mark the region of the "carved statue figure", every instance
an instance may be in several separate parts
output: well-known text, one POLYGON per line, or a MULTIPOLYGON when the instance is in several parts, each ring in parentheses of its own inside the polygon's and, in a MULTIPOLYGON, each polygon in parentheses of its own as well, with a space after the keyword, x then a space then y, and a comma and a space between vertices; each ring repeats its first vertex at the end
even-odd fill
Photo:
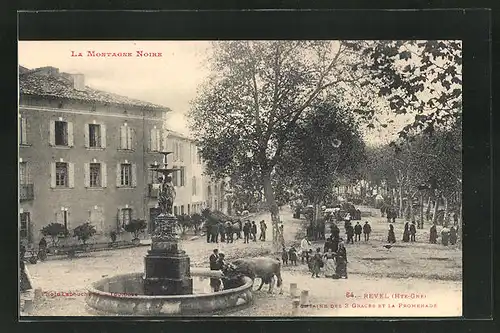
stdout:
POLYGON ((174 200, 176 195, 175 189, 172 183, 172 176, 167 176, 165 177, 160 177, 161 184, 158 202, 161 213, 164 214, 172 215, 173 205, 174 200))

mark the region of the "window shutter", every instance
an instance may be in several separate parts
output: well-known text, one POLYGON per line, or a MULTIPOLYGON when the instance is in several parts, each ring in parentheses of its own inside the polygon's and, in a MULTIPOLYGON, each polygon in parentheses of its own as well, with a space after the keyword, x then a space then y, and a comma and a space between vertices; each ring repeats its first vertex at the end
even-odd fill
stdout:
POLYGON ((127 132, 127 126, 122 125, 120 128, 120 148, 123 149, 127 149, 127 140, 126 136, 127 132))
POLYGON ((108 187, 107 186, 107 167, 106 163, 101 163, 101 172, 102 176, 101 178, 102 182, 101 186, 104 188, 108 187))
POLYGON ((101 148, 106 148, 107 143, 106 136, 106 125, 102 124, 100 125, 101 129, 101 148))
POLYGON ((72 147, 74 144, 74 138, 73 123, 71 122, 67 122, 67 128, 68 134, 67 132, 68 138, 68 146, 72 147))
POLYGON ((163 134, 161 130, 157 129, 156 132, 157 133, 156 136, 157 142, 156 146, 158 151, 161 151, 162 149, 162 136, 163 134))
POLYGON ((136 164, 132 164, 132 187, 136 187, 137 185, 137 168, 136 164))
POLYGON ((21 136, 21 143, 28 143, 27 136, 27 119, 25 118, 21 118, 21 125, 22 129, 21 136))
POLYGON ((133 132, 132 128, 128 127, 127 128, 128 133, 127 140, 127 147, 128 149, 132 149, 132 138, 133 132))
POLYGON ((121 164, 119 163, 117 164, 116 173, 116 185, 117 187, 121 187, 121 164))
POLYGON ((51 184, 51 188, 55 188, 56 186, 56 164, 55 162, 51 162, 50 173, 51 184))
POLYGON ((180 161, 183 162, 184 160, 183 148, 183 143, 181 142, 179 143, 179 147, 180 161))
POLYGON ((152 129, 151 132, 151 143, 150 150, 153 151, 157 151, 157 146, 156 148, 157 140, 157 135, 156 129, 152 129))
POLYGON ((56 145, 55 144, 55 122, 54 120, 50 120, 49 129, 49 144, 52 146, 56 145))
POLYGON ((74 188, 74 163, 68 163, 68 187, 70 188, 74 188))
POLYGON ((168 151, 167 142, 167 133, 166 131, 162 131, 162 151, 168 151))
POLYGON ((88 148, 90 146, 89 141, 89 126, 90 125, 86 124, 84 126, 84 143, 86 148, 88 148))
POLYGON ((90 163, 84 163, 84 187, 88 188, 89 186, 90 188, 90 163))

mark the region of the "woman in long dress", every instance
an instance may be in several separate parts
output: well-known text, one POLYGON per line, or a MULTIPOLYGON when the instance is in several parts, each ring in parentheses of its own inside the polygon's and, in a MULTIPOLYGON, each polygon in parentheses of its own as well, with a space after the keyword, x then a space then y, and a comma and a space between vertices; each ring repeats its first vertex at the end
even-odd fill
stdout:
POLYGON ((347 255, 345 246, 342 238, 340 238, 338 246, 338 249, 336 253, 336 265, 334 278, 338 279, 343 278, 347 279, 347 255))
POLYGON ((327 251, 324 255, 324 271, 325 277, 330 278, 332 278, 335 274, 335 255, 333 252, 331 247, 329 247, 327 251))

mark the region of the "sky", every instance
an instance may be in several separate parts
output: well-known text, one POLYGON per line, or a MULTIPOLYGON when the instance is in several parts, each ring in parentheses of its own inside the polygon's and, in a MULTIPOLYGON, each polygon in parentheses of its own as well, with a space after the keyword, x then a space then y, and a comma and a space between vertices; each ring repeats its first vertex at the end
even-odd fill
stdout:
MULTIPOLYGON (((61 72, 76 73, 82 73, 85 77, 85 84, 93 88, 115 93, 169 107, 172 111, 168 117, 168 126, 171 130, 190 135, 185 115, 189 110, 191 100, 195 98, 198 86, 205 80, 209 73, 204 66, 207 54, 210 49, 210 41, 19 41, 18 54, 18 60, 19 64, 30 69, 45 66, 57 67, 61 72), (87 51, 104 52, 133 52, 133 57, 87 57, 87 51), (161 57, 134 57, 139 49, 145 52, 163 53, 161 57), (82 52, 83 57, 72 56, 72 52, 75 56, 82 52)), ((378 129, 366 134, 366 138, 369 143, 381 143, 389 140, 401 121, 395 121, 394 125, 390 126, 386 129, 378 129)))

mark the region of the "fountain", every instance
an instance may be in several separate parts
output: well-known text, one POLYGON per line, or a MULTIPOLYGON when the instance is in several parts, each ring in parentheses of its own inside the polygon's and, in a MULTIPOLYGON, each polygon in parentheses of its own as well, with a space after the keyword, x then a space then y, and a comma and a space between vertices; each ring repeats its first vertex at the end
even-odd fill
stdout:
POLYGON ((151 248, 145 258, 145 272, 118 275, 95 282, 88 289, 86 300, 89 312, 100 315, 106 314, 133 315, 139 315, 143 316, 156 315, 206 314, 232 307, 248 304, 252 299, 252 280, 247 277, 242 277, 235 283, 237 287, 217 292, 206 291, 200 284, 204 279, 224 277, 220 271, 213 271, 206 269, 190 269, 190 257, 184 251, 179 249, 179 242, 176 232, 177 219, 172 212, 173 203, 175 198, 175 191, 170 174, 179 170, 167 168, 167 156, 172 152, 161 152, 163 156, 163 166, 152 166, 151 170, 156 171, 162 175, 158 202, 160 209, 160 213, 155 220, 151 248), (200 277, 194 285, 192 276, 200 277))

